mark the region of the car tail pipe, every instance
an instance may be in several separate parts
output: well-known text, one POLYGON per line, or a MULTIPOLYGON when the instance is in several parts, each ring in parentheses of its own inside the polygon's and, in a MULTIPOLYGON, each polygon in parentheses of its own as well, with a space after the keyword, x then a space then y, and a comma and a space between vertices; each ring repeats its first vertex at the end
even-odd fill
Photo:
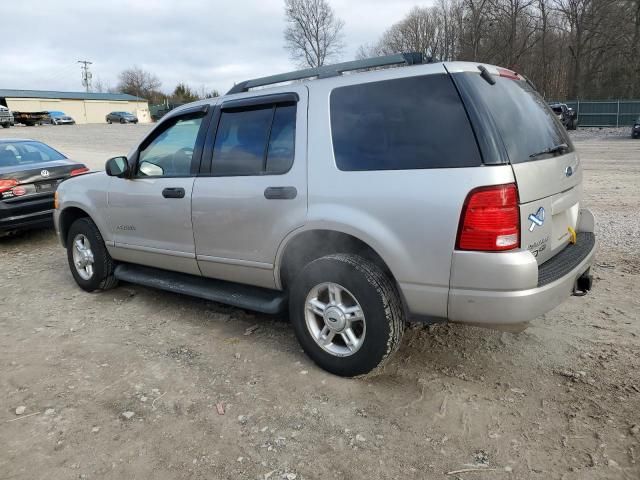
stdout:
POLYGON ((587 294, 591 290, 593 282, 593 276, 591 275, 589 270, 587 270, 576 280, 573 291, 573 296, 583 296, 587 294))

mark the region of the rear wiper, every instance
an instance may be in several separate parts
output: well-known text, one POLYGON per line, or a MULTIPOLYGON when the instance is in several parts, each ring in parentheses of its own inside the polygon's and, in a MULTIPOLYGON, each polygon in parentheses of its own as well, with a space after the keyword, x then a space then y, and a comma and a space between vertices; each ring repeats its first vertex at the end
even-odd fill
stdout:
POLYGON ((551 147, 549 147, 539 152, 529 155, 529 158, 532 158, 540 156, 545 154, 560 153, 561 153, 568 150, 569 146, 565 143, 562 143, 551 147))

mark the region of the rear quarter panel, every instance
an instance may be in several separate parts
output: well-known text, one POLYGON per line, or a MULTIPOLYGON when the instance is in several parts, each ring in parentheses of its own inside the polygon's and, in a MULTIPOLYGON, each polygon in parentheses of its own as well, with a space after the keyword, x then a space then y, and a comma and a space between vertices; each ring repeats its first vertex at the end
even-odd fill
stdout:
POLYGON ((352 172, 339 170, 336 166, 332 143, 329 106, 329 96, 333 88, 363 81, 378 81, 400 76, 445 73, 441 64, 373 72, 353 79, 346 76, 310 84, 309 114, 309 208, 306 229, 331 229, 350 234, 364 241, 378 253, 390 268, 404 294, 411 313, 446 317, 452 254, 454 249, 461 209, 469 191, 478 186, 514 182, 512 168, 508 165, 444 169, 368 171, 352 172))

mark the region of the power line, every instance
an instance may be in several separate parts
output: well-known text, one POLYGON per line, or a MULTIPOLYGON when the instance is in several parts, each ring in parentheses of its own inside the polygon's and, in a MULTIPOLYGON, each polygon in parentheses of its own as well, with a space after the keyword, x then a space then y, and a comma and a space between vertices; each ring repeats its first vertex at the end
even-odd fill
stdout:
POLYGON ((86 93, 90 91, 92 75, 88 67, 93 63, 91 61, 83 60, 79 60, 76 62, 81 64, 82 76, 82 83, 84 87, 85 85, 86 93))

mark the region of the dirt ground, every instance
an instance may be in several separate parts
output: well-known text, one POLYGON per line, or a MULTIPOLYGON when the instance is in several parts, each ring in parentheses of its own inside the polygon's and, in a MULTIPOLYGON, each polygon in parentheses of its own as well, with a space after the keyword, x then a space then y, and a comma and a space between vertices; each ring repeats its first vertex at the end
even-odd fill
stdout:
MULTIPOLYGON (((598 216, 599 245, 593 292, 584 298, 573 297, 517 335, 455 325, 413 326, 406 331, 401 349, 378 376, 353 381, 332 376, 314 366, 302 353, 286 320, 126 284, 104 294, 84 294, 72 280, 63 251, 51 230, 28 233, 0 241, 0 479, 419 479, 640 479, 640 141, 597 131, 579 131, 575 137, 585 170, 586 203, 598 216)), ((42 139, 98 168, 106 157, 127 151, 149 126, 97 126, 17 128, 1 132, 1 136, 28 136, 42 139)))

